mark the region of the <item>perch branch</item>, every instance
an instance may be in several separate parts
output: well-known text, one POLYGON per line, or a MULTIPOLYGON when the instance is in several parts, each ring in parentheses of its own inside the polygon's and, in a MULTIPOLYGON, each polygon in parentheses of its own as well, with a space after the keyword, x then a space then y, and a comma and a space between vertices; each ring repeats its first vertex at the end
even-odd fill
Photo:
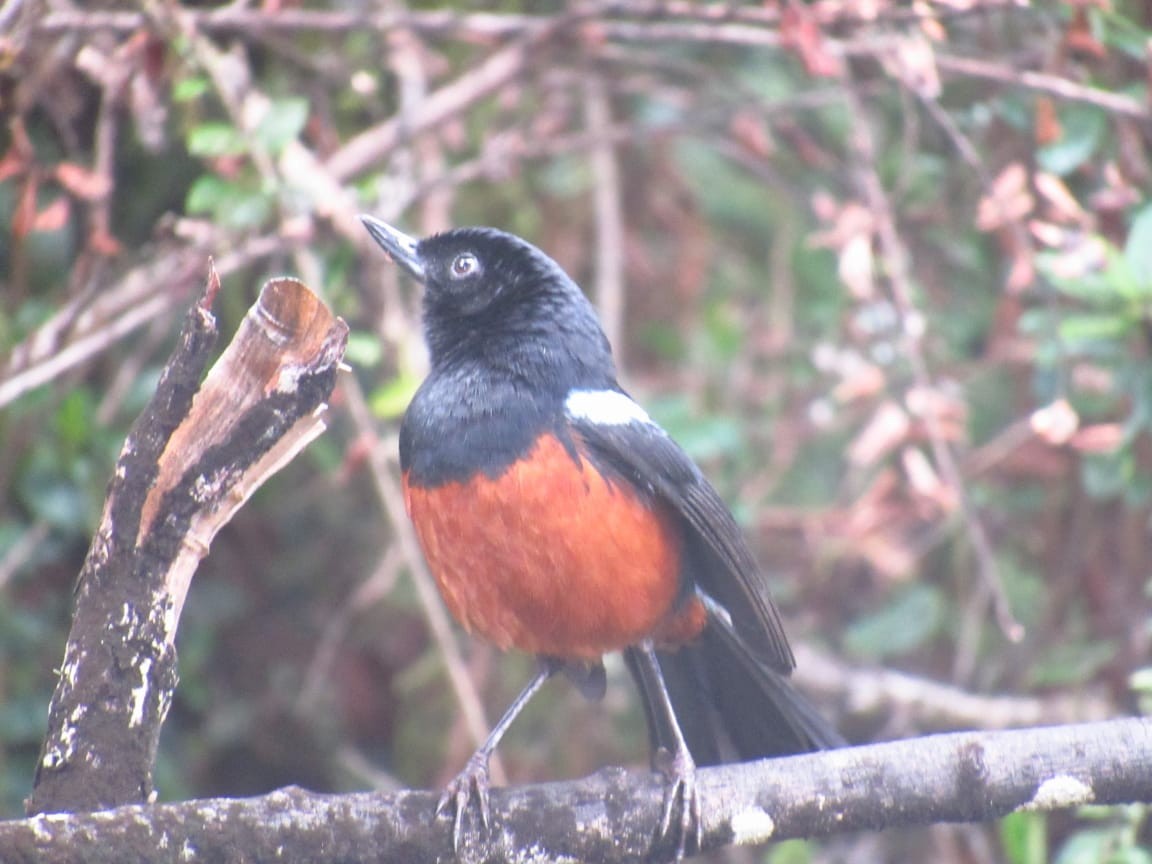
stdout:
MULTIPOLYGON (((1130 719, 1100 723, 992 733, 960 733, 700 770, 698 780, 703 803, 703 845, 705 849, 920 824, 990 820, 1018 810, 1043 810, 1152 800, 1152 720, 1130 719)), ((322 860, 348 862, 453 860, 450 824, 433 816, 436 794, 422 791, 325 796, 290 787, 258 798, 203 800, 78 815, 51 815, 0 824, 0 857, 8 864, 212 861, 228 860, 298 862, 322 860)), ((661 856, 652 840, 662 809, 665 786, 660 776, 609 769, 582 780, 492 791, 492 829, 486 839, 471 838, 464 857, 492 862, 553 861, 625 862, 661 856)))

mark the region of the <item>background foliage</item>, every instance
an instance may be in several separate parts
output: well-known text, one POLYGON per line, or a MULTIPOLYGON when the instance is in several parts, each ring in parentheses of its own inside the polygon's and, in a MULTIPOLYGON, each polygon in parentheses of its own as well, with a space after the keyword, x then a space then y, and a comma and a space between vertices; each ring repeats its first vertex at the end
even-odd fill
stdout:
MULTIPOLYGON (((233 328, 265 277, 291 271, 318 288, 355 329, 331 431, 242 511, 199 571, 180 632, 181 682, 163 740, 157 784, 165 798, 258 792, 291 782, 321 789, 443 783, 473 746, 446 664, 461 667, 493 717, 527 677, 529 661, 444 637, 410 577, 414 563, 395 541, 395 426, 424 369, 415 292, 364 238, 353 216, 366 209, 420 233, 476 222, 524 234, 559 260, 598 302, 632 391, 705 467, 748 529, 803 650, 799 678, 854 740, 914 735, 939 729, 1088 718, 1137 710, 1149 699, 1149 500, 1152 489, 1152 230, 1148 90, 1152 13, 1141 2, 952 0, 739 4, 613 3, 450 5, 274 0, 248 5, 10 0, 0 12, 0 263, 0 490, 0 814, 17 815, 30 783, 78 572, 119 444, 154 383, 184 309, 214 256, 226 280, 219 311, 233 328), (976 718, 928 685, 930 680, 986 699, 976 718), (873 699, 860 698, 879 666, 908 673, 873 699)), ((1145 812, 1135 809, 1053 818, 1021 813, 996 826, 954 827, 766 849, 768 860, 1147 861, 1145 812)), ((529 710, 501 753, 511 781, 565 776, 646 758, 643 725, 621 669, 604 704, 590 707, 559 685, 529 710)))

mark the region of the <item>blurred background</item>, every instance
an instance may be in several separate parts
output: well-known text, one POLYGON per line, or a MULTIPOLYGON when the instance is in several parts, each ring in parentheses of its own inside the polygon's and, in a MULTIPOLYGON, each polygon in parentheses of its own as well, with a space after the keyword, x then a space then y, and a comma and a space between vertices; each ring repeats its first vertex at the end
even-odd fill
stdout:
MULTIPOLYGON (((557 259, 594 298, 617 350, 624 383, 701 464, 738 515, 771 581, 798 651, 797 681, 853 741, 1096 719, 1138 711, 1149 699, 1152 449, 1152 228, 1149 95, 1152 6, 1132 0, 888 0, 760 3, 614 2, 445 4, 276 0, 231 3, 7 0, 0 15, 0 817, 22 814, 69 623, 72 593, 120 443, 148 397, 212 257, 225 282, 216 309, 230 334, 267 277, 288 273, 306 280, 351 326, 350 365, 333 396, 331 431, 266 486, 219 536, 196 577, 179 631, 180 685, 163 734, 156 781, 162 799, 259 793, 289 783, 331 791, 445 783, 531 673, 530 658, 500 655, 449 627, 404 536, 396 463, 396 425, 425 368, 417 291, 372 245, 354 217, 365 210, 421 235, 461 224, 490 224, 525 236, 557 259)), ((1015 815, 995 825, 944 826, 736 851, 732 861, 1150 862, 1144 808, 1015 815)), ((589 706, 565 683, 550 684, 500 748, 502 774, 517 783, 578 776, 608 764, 647 765, 644 721, 618 658, 604 703, 589 706)))

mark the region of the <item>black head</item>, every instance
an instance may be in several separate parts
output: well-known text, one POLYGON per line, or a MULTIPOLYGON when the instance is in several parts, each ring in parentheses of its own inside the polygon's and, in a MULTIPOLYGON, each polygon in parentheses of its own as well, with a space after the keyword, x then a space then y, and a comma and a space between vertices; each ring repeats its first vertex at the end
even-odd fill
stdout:
POLYGON ((530 298, 534 294, 579 293, 578 289, 556 263, 537 248, 516 236, 491 228, 474 227, 457 229, 417 240, 370 216, 362 215, 361 220, 372 236, 399 265, 426 287, 426 304, 441 314, 468 316, 482 313, 495 304, 501 305, 530 298))
POLYGON ((476 360, 523 362, 526 352, 542 355, 552 354, 578 366, 599 367, 612 375, 611 354, 595 313, 581 291, 556 262, 528 242, 497 229, 478 227, 456 229, 417 240, 370 216, 360 217, 370 234, 396 263, 425 286, 425 329, 434 366, 450 357, 476 360))

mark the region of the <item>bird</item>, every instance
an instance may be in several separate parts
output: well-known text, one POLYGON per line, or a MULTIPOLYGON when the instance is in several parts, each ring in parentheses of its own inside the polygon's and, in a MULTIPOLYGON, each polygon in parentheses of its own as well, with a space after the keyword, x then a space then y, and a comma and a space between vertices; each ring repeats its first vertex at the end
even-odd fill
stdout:
POLYGON ((590 699, 604 695, 603 656, 620 650, 641 694, 656 769, 668 779, 656 841, 672 844, 677 860, 701 840, 701 804, 695 769, 703 765, 840 747, 845 740, 787 680, 796 663, 768 585, 731 512, 699 467, 620 385, 612 350, 591 302, 557 263, 527 240, 491 227, 463 227, 418 239, 366 213, 360 221, 393 262, 423 286, 423 332, 431 368, 404 413, 398 440, 404 502, 428 567, 449 610, 466 631, 502 649, 525 651, 540 658, 536 673, 440 798, 436 815, 452 815, 452 842, 459 851, 466 812, 474 806, 483 828, 490 828, 488 762, 520 711, 552 676, 563 672, 590 699))

